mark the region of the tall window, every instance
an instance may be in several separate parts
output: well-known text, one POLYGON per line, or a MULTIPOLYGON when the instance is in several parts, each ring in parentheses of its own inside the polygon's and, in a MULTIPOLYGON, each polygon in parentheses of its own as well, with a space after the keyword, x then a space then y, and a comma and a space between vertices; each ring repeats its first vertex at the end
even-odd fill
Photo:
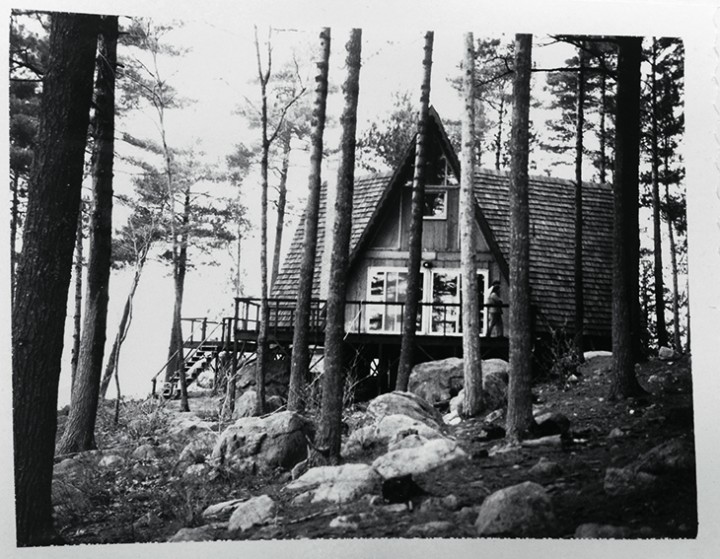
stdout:
MULTIPOLYGON (((402 332, 402 316, 407 286, 407 271, 403 269, 381 268, 370 268, 368 274, 368 300, 382 302, 382 304, 368 304, 367 330, 377 332, 402 332)), ((420 297, 422 301, 422 279, 420 297)))

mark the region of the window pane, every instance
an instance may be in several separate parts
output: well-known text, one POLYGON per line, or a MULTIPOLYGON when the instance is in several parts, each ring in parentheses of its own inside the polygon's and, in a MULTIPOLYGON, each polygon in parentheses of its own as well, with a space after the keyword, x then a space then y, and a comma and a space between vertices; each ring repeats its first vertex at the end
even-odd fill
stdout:
POLYGON ((372 297, 383 298, 384 294, 385 276, 385 272, 376 272, 371 275, 370 281, 370 296, 372 297))
POLYGON ((446 213, 446 191, 438 191, 436 192, 426 192, 424 198, 424 202, 423 217, 445 217, 446 213))

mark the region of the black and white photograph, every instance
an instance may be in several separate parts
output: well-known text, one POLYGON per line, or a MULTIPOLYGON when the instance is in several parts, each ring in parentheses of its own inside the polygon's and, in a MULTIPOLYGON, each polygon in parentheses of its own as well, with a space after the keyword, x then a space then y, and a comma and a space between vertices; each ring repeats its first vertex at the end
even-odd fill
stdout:
POLYGON ((716 2, 591 1, 523 2, 238 2, 18 2, 7 7, 8 193, 3 198, 2 310, 4 495, 2 546, 11 557, 272 556, 384 557, 441 555, 712 557, 718 546, 717 420, 718 266, 720 251, 718 35, 716 2))

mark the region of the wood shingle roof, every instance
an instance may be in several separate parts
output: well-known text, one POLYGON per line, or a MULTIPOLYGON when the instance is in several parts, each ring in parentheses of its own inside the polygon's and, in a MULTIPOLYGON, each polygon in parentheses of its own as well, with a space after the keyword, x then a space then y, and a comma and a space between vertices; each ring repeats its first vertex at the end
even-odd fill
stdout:
MULTIPOLYGON (((539 331, 547 331, 550 324, 554 329, 565 325, 572 331, 574 315, 574 183, 568 180, 531 176, 529 186, 530 220, 530 267, 531 301, 538 312, 536 327, 539 331)), ((606 337, 610 333, 612 219, 612 191, 609 185, 585 183, 583 187, 583 212, 584 226, 583 249, 586 334, 606 337)), ((509 178, 506 172, 482 170, 475 173, 474 188, 479 218, 485 222, 484 230, 491 246, 496 245, 502 269, 506 270, 509 251, 509 203, 508 198, 509 178)), ((386 174, 357 179, 354 189, 351 241, 350 247, 351 261, 357 257, 363 239, 367 238, 378 214, 391 189, 401 187, 394 175, 386 174)), ((302 220, 296 232, 272 293, 273 297, 295 299, 302 251, 304 224, 302 220)), ((320 273, 325 232, 327 189, 322 187, 313 297, 319 298, 320 273)))

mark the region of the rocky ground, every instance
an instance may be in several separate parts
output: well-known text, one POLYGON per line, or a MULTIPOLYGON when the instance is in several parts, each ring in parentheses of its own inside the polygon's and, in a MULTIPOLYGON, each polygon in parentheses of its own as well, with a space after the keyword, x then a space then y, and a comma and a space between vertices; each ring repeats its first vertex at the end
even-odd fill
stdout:
POLYGON ((520 447, 508 447, 502 438, 502 408, 483 418, 461 421, 451 413, 444 417, 417 394, 393 393, 347 412, 343 467, 306 470, 302 465, 312 422, 282 410, 264 419, 246 417, 228 425, 217 421, 218 399, 198 394, 190 401, 193 412, 184 415, 157 401, 126 403, 118 426, 113 424, 111 406, 100 410, 98 440, 101 450, 56 460, 53 496, 58 526, 68 543, 364 537, 531 537, 694 538, 697 524, 690 359, 653 360, 638 367, 638 376, 649 396, 615 403, 607 401, 610 357, 600 356, 589 359, 567 383, 554 381, 534 386, 534 412, 542 430, 520 447))

